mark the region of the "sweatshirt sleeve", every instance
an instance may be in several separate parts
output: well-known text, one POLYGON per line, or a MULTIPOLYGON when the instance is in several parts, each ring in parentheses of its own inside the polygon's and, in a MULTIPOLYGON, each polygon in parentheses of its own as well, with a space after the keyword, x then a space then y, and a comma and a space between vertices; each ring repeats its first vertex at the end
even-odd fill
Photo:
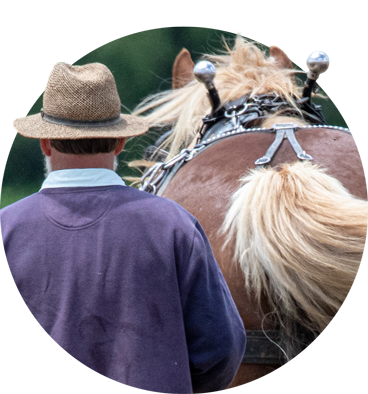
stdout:
POLYGON ((179 282, 184 318, 193 390, 194 393, 209 392, 225 389, 231 382, 236 374, 244 354, 246 342, 246 336, 243 324, 224 278, 214 257, 208 240, 202 228, 197 221, 193 239, 191 252, 187 263, 182 266, 179 275, 179 282))

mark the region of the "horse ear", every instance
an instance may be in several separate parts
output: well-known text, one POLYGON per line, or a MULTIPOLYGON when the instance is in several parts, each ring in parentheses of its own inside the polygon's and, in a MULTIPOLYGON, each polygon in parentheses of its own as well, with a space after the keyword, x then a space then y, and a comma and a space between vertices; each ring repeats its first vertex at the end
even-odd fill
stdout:
POLYGON ((194 62, 192 61, 190 53, 187 49, 183 48, 177 56, 174 62, 172 72, 172 89, 178 89, 184 87, 186 84, 194 79, 193 68, 194 70, 194 62))
POLYGON ((275 46, 271 46, 270 49, 270 55, 275 58, 276 63, 279 68, 287 68, 292 69, 293 67, 291 60, 288 57, 282 50, 275 46))

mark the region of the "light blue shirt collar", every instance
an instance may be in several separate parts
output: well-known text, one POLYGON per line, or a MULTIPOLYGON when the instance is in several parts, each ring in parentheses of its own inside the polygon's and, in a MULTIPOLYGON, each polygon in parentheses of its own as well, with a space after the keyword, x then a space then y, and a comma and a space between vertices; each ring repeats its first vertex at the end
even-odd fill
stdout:
POLYGON ((125 186, 125 182, 114 171, 103 168, 88 168, 86 169, 69 169, 53 171, 49 174, 43 183, 41 189, 50 188, 73 187, 90 187, 103 186, 118 185, 125 186))

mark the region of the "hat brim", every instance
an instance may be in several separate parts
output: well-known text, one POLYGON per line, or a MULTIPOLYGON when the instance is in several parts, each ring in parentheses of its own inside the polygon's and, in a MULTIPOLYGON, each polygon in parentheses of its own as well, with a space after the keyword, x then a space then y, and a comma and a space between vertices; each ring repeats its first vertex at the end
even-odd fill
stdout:
POLYGON ((137 136, 143 134, 148 131, 149 127, 146 121, 136 116, 121 114, 121 121, 112 125, 95 127, 88 126, 84 127, 77 127, 51 123, 44 120, 40 113, 15 120, 14 125, 19 134, 29 138, 42 139, 75 139, 98 138, 121 138, 137 136))

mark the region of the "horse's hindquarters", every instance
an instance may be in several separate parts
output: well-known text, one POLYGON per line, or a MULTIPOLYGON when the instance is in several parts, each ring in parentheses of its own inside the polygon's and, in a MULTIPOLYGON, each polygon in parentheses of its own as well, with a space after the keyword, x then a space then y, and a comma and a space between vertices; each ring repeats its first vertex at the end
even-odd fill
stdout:
MULTIPOLYGON (((367 203, 349 195, 339 182, 353 195, 366 200, 366 184, 361 161, 352 136, 338 129, 310 128, 298 130, 295 135, 302 148, 315 159, 311 162, 326 169, 326 173, 307 163, 303 164, 299 162, 288 140, 284 141, 270 164, 278 169, 255 171, 260 184, 253 179, 254 192, 251 197, 248 191, 244 191, 245 200, 240 200, 229 225, 239 218, 229 243, 224 249, 226 237, 218 233, 230 208, 244 188, 239 182, 240 178, 255 168, 254 162, 264 155, 276 136, 268 132, 255 132, 229 137, 210 146, 180 169, 162 195, 179 203, 199 220, 209 239, 215 256, 225 277, 246 329, 273 329, 263 322, 264 314, 276 306, 282 322, 283 305, 276 302, 284 291, 293 293, 288 300, 292 307, 307 302, 318 303, 317 295, 323 296, 327 293, 330 298, 322 307, 322 313, 327 315, 316 325, 318 331, 332 318, 343 301, 354 279, 364 246, 367 218, 367 203), (252 238, 264 221, 264 214, 272 218, 255 239, 268 241, 275 248, 270 251, 252 238), (266 294, 267 302, 261 306, 256 302, 258 290, 266 294), (315 289, 315 294, 303 292, 303 282, 315 289), (288 252, 295 258, 292 266, 290 262, 284 263, 284 258, 288 252), (295 180, 294 184, 283 183, 283 177, 295 180), (249 270, 249 255, 253 256, 253 269, 249 270), (270 280, 275 293, 265 287, 270 280), (239 245, 238 264, 233 261, 239 245), (286 233, 287 224, 294 232, 286 233), (291 206, 297 205, 297 211, 292 211, 291 206), (307 199, 298 201, 305 193, 307 199), (309 227, 304 225, 303 219, 309 222, 309 227), (267 176, 273 184, 265 182, 267 176), (283 168, 283 163, 292 163, 283 168), (280 195, 275 195, 277 188, 280 195), (319 240, 313 239, 318 234, 319 240), (294 172, 289 174, 287 168, 294 172), (300 236, 304 243, 298 241, 300 236), (266 253, 257 254, 260 250, 266 253)), ((232 387, 261 377, 275 369, 268 365, 242 365, 232 387)), ((293 322, 295 315, 287 321, 287 327, 297 327, 293 322)), ((310 305, 303 304, 309 314, 310 305)))

